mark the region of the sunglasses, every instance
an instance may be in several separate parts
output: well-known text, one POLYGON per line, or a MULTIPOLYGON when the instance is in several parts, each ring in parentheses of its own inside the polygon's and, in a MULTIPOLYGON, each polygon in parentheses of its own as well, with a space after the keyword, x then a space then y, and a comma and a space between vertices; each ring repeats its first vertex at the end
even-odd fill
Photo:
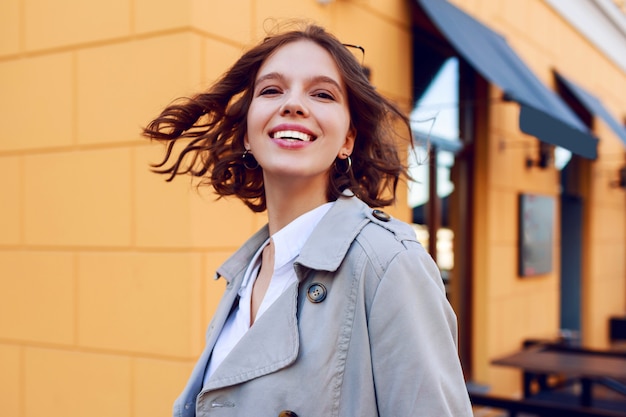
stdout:
POLYGON ((356 59, 360 62, 361 66, 363 66, 364 60, 365 50, 362 46, 358 45, 344 43, 343 46, 347 48, 352 52, 356 59))

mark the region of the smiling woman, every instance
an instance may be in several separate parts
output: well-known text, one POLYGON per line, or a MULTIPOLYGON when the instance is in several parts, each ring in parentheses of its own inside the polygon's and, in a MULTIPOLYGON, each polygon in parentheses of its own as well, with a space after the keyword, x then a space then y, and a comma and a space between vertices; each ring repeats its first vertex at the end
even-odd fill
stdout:
POLYGON ((456 318, 447 300, 437 267, 417 240, 411 227, 376 208, 393 203, 398 180, 407 170, 400 162, 394 123, 399 120, 410 137, 409 120, 393 104, 375 91, 354 56, 335 37, 316 25, 271 36, 243 55, 210 90, 170 106, 143 131, 146 136, 169 144, 164 160, 153 168, 171 178, 184 173, 200 177, 221 196, 236 195, 255 212, 267 210, 268 224, 253 236, 216 271, 229 283, 209 328, 206 345, 185 389, 174 405, 175 417, 209 416, 218 409, 223 416, 451 416, 460 417, 472 415, 456 348, 456 318), (191 141, 179 152, 174 152, 174 145, 183 138, 191 141))

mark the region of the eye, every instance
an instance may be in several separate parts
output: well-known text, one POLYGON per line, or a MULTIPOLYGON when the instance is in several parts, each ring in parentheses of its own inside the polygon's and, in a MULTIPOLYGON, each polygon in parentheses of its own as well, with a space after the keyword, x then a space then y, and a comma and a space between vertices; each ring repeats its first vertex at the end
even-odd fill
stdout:
POLYGON ((271 86, 269 87, 265 87, 260 90, 259 95, 273 95, 280 94, 280 90, 276 87, 271 86))
POLYGON ((335 97, 330 93, 326 91, 317 91, 312 94, 313 96, 321 99, 335 101, 335 97))

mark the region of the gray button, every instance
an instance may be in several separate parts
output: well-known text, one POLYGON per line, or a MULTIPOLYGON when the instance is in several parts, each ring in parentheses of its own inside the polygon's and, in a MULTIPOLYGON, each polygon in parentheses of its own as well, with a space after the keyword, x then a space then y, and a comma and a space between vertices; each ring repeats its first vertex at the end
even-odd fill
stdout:
POLYGON ((387 222, 391 220, 391 216, 385 212, 381 210, 377 209, 374 209, 372 212, 373 216, 379 220, 384 221, 382 222, 387 222))
POLYGON ((327 292, 326 288, 323 284, 319 283, 313 283, 308 287, 307 292, 307 297, 311 302, 316 303, 320 303, 326 298, 327 292))

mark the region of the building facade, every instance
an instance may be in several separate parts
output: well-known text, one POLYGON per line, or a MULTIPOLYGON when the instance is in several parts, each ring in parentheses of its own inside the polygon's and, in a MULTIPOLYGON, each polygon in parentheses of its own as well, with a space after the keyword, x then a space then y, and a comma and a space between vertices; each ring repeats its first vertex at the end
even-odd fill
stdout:
POLYGON ((608 348, 608 318, 626 314, 626 128, 626 54, 626 27, 623 3, 606 0, 529 0, 510 2, 491 0, 316 0, 156 1, 137 0, 83 1, 5 0, 0 6, 0 190, 0 414, 14 417, 167 416, 203 346, 203 334, 224 287, 211 278, 217 266, 266 221, 235 200, 220 200, 183 178, 170 183, 149 171, 149 164, 158 161, 162 148, 141 138, 139 130, 173 99, 205 89, 248 47, 292 19, 307 19, 325 26, 345 42, 365 47, 364 62, 376 87, 412 115, 417 142, 408 159, 414 162, 415 183, 400 185, 399 201, 389 213, 416 226, 416 231, 440 265, 460 326, 460 353, 468 381, 488 386, 492 392, 513 396, 521 394, 519 372, 490 365, 491 359, 518 349, 525 339, 570 335, 588 347, 608 348), (460 37, 454 28, 467 28, 460 37))

